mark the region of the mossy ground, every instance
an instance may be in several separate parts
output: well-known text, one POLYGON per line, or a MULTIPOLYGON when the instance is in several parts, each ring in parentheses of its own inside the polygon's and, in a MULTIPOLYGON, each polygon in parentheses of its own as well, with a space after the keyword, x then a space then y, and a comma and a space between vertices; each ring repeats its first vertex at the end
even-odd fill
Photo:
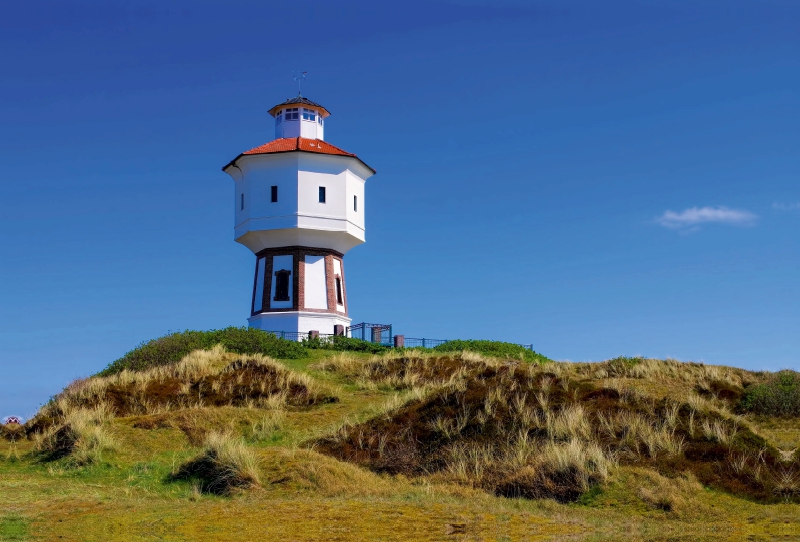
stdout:
MULTIPOLYGON (((64 459, 49 462, 37 459, 32 440, 0 440, 0 540, 342 540, 763 540, 800 538, 800 504, 762 504, 702 485, 691 477, 666 477, 642 465, 621 465, 606 483, 596 486, 573 503, 496 497, 485 491, 431 478, 376 473, 307 448, 306 444, 331 434, 347 422, 352 425, 370 420, 397 391, 383 386, 363 386, 345 374, 319 368, 335 352, 315 351, 309 358, 281 361, 290 369, 306 373, 337 392, 339 401, 306 407, 289 407, 279 429, 255 439, 253 429, 264 413, 261 409, 232 406, 197 408, 113 419, 108 428, 118 443, 95 463, 77 468, 64 459), (170 473, 201 452, 200 440, 191 432, 225 428, 243 437, 257 452, 262 473, 262 487, 225 496, 203 493, 190 481, 170 481, 170 473), (672 507, 659 506, 659 495, 668 494, 672 507)), ((795 449, 800 441, 800 424, 795 420, 749 419, 758 434, 780 449, 795 449)), ((692 390, 694 385, 678 379, 671 381, 617 377, 617 386, 622 381, 656 399, 692 390)), ((354 358, 370 359, 369 355, 347 354, 354 358)))

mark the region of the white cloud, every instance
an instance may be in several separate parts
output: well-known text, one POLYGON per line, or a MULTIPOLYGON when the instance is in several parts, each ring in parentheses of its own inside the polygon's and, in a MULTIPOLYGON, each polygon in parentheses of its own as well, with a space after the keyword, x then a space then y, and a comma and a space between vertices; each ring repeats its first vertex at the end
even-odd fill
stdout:
POLYGON ((772 207, 777 210, 788 211, 800 210, 800 202, 788 203, 783 203, 775 202, 772 207))
POLYGON ((724 206, 718 207, 695 207, 679 212, 668 210, 661 216, 656 219, 657 223, 667 228, 679 230, 697 230, 701 224, 714 223, 718 223, 736 225, 753 225, 758 216, 746 210, 741 210, 731 209, 724 206))

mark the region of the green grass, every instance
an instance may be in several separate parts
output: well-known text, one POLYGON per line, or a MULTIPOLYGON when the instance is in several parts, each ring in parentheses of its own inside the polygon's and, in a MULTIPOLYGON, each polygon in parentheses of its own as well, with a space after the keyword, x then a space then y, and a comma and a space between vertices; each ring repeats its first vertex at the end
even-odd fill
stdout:
POLYGON ((220 343, 229 351, 241 354, 263 354, 274 358, 291 359, 299 359, 307 356, 307 350, 298 342, 278 338, 274 335, 254 328, 242 327, 229 327, 221 330, 199 331, 186 331, 169 334, 143 343, 110 364, 98 375, 107 376, 126 370, 140 371, 177 362, 194 350, 211 348, 220 343))
POLYGON ((498 341, 482 340, 451 340, 435 347, 431 350, 438 352, 451 352, 470 351, 491 357, 504 358, 519 359, 530 362, 542 363, 552 361, 544 355, 524 347, 517 344, 498 341))

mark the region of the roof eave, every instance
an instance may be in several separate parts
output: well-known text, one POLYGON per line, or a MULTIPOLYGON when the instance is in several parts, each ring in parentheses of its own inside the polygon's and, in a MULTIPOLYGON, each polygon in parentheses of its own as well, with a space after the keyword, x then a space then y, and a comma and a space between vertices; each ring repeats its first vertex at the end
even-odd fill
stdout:
POLYGON ((298 149, 291 149, 293 150, 280 151, 276 151, 265 153, 255 153, 251 154, 241 153, 221 169, 224 173, 229 167, 233 166, 238 167, 236 163, 239 159, 245 156, 261 156, 277 154, 281 154, 295 152, 300 152, 315 155, 321 155, 344 158, 352 158, 356 160, 369 170, 371 171, 373 175, 378 172, 357 156, 353 155, 322 153, 298 149))

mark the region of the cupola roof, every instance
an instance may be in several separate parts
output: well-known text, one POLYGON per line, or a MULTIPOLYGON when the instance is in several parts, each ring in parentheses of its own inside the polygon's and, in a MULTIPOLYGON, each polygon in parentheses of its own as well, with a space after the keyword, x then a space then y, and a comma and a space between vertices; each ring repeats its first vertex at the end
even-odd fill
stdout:
POLYGON ((319 114, 324 118, 330 116, 330 112, 323 106, 300 95, 296 96, 298 97, 288 99, 285 101, 272 107, 268 112, 268 113, 274 117, 281 108, 291 105, 303 105, 316 108, 319 110, 319 114))
POLYGON ((234 159, 221 169, 224 170, 230 166, 235 164, 241 157, 251 155, 272 154, 290 152, 308 152, 320 154, 337 155, 355 158, 372 172, 376 174, 376 170, 364 162, 353 153, 349 153, 333 145, 322 140, 299 137, 293 138, 282 138, 276 139, 258 147, 251 149, 240 154, 234 159))

